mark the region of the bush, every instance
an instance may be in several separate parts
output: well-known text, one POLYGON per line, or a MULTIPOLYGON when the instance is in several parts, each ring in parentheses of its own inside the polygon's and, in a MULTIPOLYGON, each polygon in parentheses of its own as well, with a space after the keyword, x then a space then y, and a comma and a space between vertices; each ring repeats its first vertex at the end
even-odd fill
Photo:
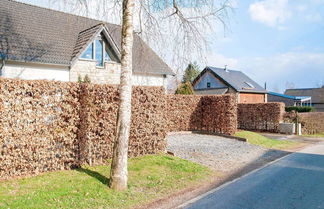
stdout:
POLYGON ((182 83, 178 88, 175 93, 175 94, 190 95, 194 94, 194 91, 192 86, 190 82, 185 82, 187 83, 182 83))
POLYGON ((81 83, 91 83, 91 81, 90 77, 86 74, 83 80, 81 76, 82 75, 78 75, 78 82, 81 83))
POLYGON ((314 110, 314 108, 313 107, 305 106, 292 106, 288 107, 285 107, 286 112, 290 112, 294 110, 294 111, 299 112, 313 112, 314 110))

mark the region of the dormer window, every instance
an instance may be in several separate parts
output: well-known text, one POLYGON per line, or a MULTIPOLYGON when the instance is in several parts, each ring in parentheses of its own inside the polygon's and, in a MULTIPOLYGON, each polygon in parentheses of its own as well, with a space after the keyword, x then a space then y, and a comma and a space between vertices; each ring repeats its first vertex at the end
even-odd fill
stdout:
POLYGON ((95 42, 95 52, 96 62, 96 66, 103 66, 104 60, 103 53, 104 55, 103 49, 104 51, 104 42, 102 40, 98 39, 96 39, 95 42))
POLYGON ((82 55, 81 58, 88 59, 94 59, 93 52, 93 43, 91 43, 86 50, 82 55))
POLYGON ((104 62, 115 61, 117 62, 119 60, 115 57, 117 57, 114 53, 112 49, 106 40, 103 36, 104 35, 99 35, 101 36, 96 37, 95 41, 91 43, 81 56, 81 58, 86 59, 95 60, 96 62, 96 66, 101 67, 105 66, 104 65, 104 62))
POLYGON ((105 60, 106 61, 112 61, 111 56, 109 54, 109 50, 110 52, 109 47, 108 45, 105 45, 105 53, 104 51, 105 55, 104 53, 105 58, 104 56, 105 60))

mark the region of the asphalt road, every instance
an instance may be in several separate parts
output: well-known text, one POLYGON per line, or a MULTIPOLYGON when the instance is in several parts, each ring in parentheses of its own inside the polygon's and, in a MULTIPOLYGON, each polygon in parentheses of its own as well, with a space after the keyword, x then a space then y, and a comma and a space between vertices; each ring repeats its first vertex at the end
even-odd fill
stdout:
POLYGON ((217 209, 287 209, 303 208, 308 209, 324 208, 324 142, 321 142, 296 153, 287 156, 261 169, 251 173, 243 177, 212 191, 205 194, 186 204, 183 208, 194 209, 202 209, 206 208, 217 209))

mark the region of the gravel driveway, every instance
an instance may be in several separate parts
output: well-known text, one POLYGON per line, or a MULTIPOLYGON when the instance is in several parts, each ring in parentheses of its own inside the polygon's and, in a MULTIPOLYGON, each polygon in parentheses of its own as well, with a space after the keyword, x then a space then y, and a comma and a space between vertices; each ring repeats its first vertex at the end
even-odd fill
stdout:
POLYGON ((205 165, 211 168, 211 169, 223 172, 230 172, 250 166, 257 167, 273 160, 288 153, 276 150, 271 150, 233 139, 230 139, 218 136, 194 134, 172 134, 167 137, 167 150, 171 152, 176 156, 205 165))

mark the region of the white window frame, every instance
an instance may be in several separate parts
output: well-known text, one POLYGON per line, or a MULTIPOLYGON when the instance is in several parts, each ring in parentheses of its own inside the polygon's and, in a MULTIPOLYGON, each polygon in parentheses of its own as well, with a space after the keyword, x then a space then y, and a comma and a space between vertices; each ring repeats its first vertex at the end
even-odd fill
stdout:
POLYGON ((105 67, 104 54, 105 43, 103 39, 101 38, 101 34, 100 36, 96 37, 94 41, 93 42, 95 47, 94 48, 94 55, 96 56, 94 56, 96 63, 96 67, 99 68, 103 68, 105 67), (103 62, 102 64, 104 65, 100 66, 102 65, 97 65, 96 49, 96 41, 98 40, 100 41, 101 39, 103 44, 102 51, 102 56, 103 62))
MULTIPOLYGON (((105 63, 117 63, 116 61, 110 60, 106 60, 105 57, 105 53, 106 43, 102 37, 102 36, 100 33, 99 36, 98 36, 90 43, 93 45, 92 50, 92 55, 93 59, 89 59, 80 57, 79 59, 81 60, 88 61, 93 61, 97 62, 96 53, 96 40, 102 40, 103 45, 102 49, 102 53, 103 65, 101 66, 96 63, 96 67, 99 68, 105 68, 105 63)), ((84 52, 80 55, 82 56, 82 55, 84 52)), ((89 47, 88 45, 87 47, 89 47)), ((109 53, 108 54, 109 56, 109 53)))

